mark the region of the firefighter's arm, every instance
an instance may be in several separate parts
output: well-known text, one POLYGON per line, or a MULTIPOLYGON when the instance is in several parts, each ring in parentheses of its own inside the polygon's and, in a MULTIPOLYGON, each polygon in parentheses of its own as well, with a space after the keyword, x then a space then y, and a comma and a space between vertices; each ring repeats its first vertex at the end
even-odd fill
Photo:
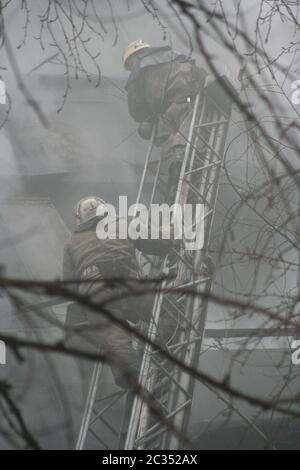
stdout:
POLYGON ((143 80, 142 77, 138 77, 138 78, 134 80, 127 84, 126 88, 128 95, 128 109, 129 113, 133 119, 137 122, 142 123, 149 119, 149 109, 145 97, 145 92, 143 84, 143 80))
POLYGON ((174 232, 174 225, 164 226, 160 227, 159 232, 159 239, 155 239, 151 238, 151 226, 148 227, 148 239, 139 239, 135 241, 135 247, 140 251, 146 254, 163 257, 169 253, 174 249, 178 248, 181 244, 181 240, 175 239, 174 232), (165 232, 166 236, 164 239, 163 232, 165 232))
POLYGON ((172 250, 173 246, 173 241, 169 240, 151 240, 139 239, 135 241, 135 245, 136 249, 137 249, 143 253, 150 255, 156 256, 160 256, 162 257, 166 255, 172 250))

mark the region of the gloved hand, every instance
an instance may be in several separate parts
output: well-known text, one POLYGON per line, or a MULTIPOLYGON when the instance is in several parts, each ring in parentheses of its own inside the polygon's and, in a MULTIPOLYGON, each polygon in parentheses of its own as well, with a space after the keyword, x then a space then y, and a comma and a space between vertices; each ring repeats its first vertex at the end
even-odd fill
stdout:
POLYGON ((138 132, 138 133, 142 139, 146 140, 150 140, 151 136, 152 136, 153 126, 154 126, 153 122, 151 122, 145 121, 139 125, 138 132))

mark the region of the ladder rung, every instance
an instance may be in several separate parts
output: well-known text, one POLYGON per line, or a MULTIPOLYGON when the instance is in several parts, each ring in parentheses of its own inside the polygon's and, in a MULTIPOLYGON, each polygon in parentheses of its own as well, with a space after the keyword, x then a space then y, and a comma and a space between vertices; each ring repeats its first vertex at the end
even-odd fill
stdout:
POLYGON ((105 425, 112 433, 113 434, 117 437, 119 436, 119 434, 113 426, 109 423, 107 421, 102 415, 100 418, 100 419, 105 425))
MULTIPOLYGON (((164 378, 160 379, 161 380, 158 386, 157 387, 158 392, 160 389, 166 387, 164 386, 168 385, 169 381, 168 377, 162 377, 164 378)), ((156 390, 154 387, 154 391, 156 390)))
POLYGON ((195 173, 200 172, 215 166, 221 164, 221 161, 219 161, 217 162, 208 164, 205 166, 200 167, 192 170, 187 171, 185 174, 185 176, 195 173))
POLYGON ((197 342, 202 341, 203 337, 201 336, 197 337, 192 339, 194 340, 189 340, 169 346, 169 350, 175 350, 175 349, 190 345, 197 342))
MULTIPOLYGON (((164 316, 166 314, 175 321, 177 321, 177 327, 180 326, 178 327, 184 328, 184 326, 181 322, 180 324, 179 321, 176 315, 177 311, 175 312, 173 312, 164 305, 163 305, 162 309, 163 313, 164 316)), ((183 314, 181 314, 182 320, 184 320, 184 318, 183 314)), ((174 309, 173 305, 172 306, 174 309)), ((159 335, 158 336, 159 338, 159 335)))
POLYGON ((192 286, 196 286, 207 282, 212 280, 210 279, 212 278, 206 277, 204 278, 202 278, 198 279, 195 283, 195 281, 177 286, 174 289, 178 290, 192 286))
POLYGON ((219 160, 221 159, 220 156, 220 154, 205 140, 201 135, 197 133, 198 138, 199 137, 206 147, 208 147, 214 154, 215 155, 217 156, 219 160))
POLYGON ((98 405, 101 401, 102 402, 106 400, 110 399, 110 400, 117 396, 125 395, 123 394, 126 393, 122 391, 118 391, 113 393, 100 398, 95 399, 95 401, 98 405))
MULTIPOLYGON (((157 428, 162 426, 162 423, 158 422, 160 423, 155 424, 153 427, 148 429, 143 436, 140 437, 136 442, 136 446, 143 444, 143 441, 153 439, 157 437, 162 433, 166 432, 166 429, 161 429, 152 435, 150 434, 157 429, 157 428)), ((184 408, 191 404, 192 399, 189 399, 178 407, 178 408, 174 410, 165 417, 165 419, 169 419, 174 417, 177 413, 181 412, 184 408)))
POLYGON ((180 260, 189 270, 193 271, 193 265, 192 265, 182 256, 181 255, 177 250, 173 249, 173 253, 177 254, 176 255, 180 260))
MULTIPOLYGON (((152 355, 152 360, 156 365, 160 371, 161 372, 162 370, 166 377, 168 377, 170 381, 174 383, 178 389, 179 389, 187 396, 189 395, 188 391, 183 388, 176 380, 172 375, 170 372, 168 372, 152 355)), ((174 374, 177 368, 175 367, 174 366, 173 374, 174 374)))
POLYGON ((204 128, 206 127, 213 126, 217 126, 222 124, 226 124, 229 123, 229 120, 221 120, 219 121, 214 121, 206 123, 202 123, 204 124, 194 126, 194 129, 204 128))
POLYGON ((203 200, 208 206, 209 204, 207 200, 201 193, 193 184, 192 182, 187 179, 185 179, 185 182, 189 185, 191 189, 197 196, 201 198, 202 202, 203 200))
POLYGON ((89 431, 98 442, 100 442, 101 445, 107 450, 111 450, 111 449, 108 445, 108 444, 99 437, 94 430, 90 428, 89 431))
MULTIPOLYGON (((175 303, 170 305, 172 305, 172 306, 177 312, 181 317, 183 321, 187 324, 187 327, 194 329, 196 333, 198 333, 197 331, 190 322, 188 318, 185 317, 184 311, 180 310, 180 308, 175 303)), ((169 301, 170 304, 171 302, 171 300, 167 298, 165 299, 169 301)))
POLYGON ((90 421, 90 425, 91 425, 96 421, 112 407, 120 398, 124 396, 126 392, 125 391, 121 391, 123 392, 120 392, 119 396, 115 396, 115 397, 105 408, 100 411, 95 410, 96 415, 90 421))

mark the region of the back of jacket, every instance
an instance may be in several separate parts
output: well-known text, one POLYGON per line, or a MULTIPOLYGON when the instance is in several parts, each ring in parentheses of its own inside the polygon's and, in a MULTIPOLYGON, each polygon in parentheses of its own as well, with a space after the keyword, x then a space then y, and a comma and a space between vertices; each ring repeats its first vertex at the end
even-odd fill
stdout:
POLYGON ((165 48, 152 48, 136 67, 132 71, 127 84, 126 89, 128 93, 128 99, 129 111, 132 117, 138 122, 143 122, 149 120, 164 112, 171 103, 185 103, 188 97, 195 96, 204 85, 206 73, 195 65, 195 62, 182 55, 174 53, 169 47, 165 48))
POLYGON ((175 135, 178 131, 183 121, 189 113, 188 98, 194 98, 196 95, 204 86, 207 74, 196 65, 194 61, 189 59, 183 55, 176 54, 169 48, 154 48, 149 51, 146 51, 146 55, 132 72, 126 87, 128 94, 128 105, 130 115, 138 122, 152 121, 158 117, 161 118, 159 123, 157 143, 159 145, 168 139, 171 133, 175 135))
POLYGON ((101 240, 97 238, 96 231, 96 226, 80 231, 74 233, 65 247, 63 267, 63 278, 66 280, 77 280, 102 277, 119 276, 136 277, 137 273, 137 264, 136 262, 134 248, 131 242, 127 240, 101 240))

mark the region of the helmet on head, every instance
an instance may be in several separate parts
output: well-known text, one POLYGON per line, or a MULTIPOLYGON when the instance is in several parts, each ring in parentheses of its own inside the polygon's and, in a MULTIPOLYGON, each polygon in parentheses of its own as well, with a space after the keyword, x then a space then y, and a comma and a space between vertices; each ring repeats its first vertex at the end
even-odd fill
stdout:
POLYGON ((86 197, 82 199, 76 204, 75 209, 75 215, 76 221, 78 226, 87 222, 91 220, 97 216, 97 210, 101 205, 105 209, 106 205, 105 201, 98 197, 94 196, 89 196, 91 197, 86 197))
POLYGON ((150 45, 142 40, 137 40, 128 45, 125 50, 123 54, 123 61, 125 69, 128 69, 128 59, 132 57, 136 54, 136 53, 151 47, 150 45))

